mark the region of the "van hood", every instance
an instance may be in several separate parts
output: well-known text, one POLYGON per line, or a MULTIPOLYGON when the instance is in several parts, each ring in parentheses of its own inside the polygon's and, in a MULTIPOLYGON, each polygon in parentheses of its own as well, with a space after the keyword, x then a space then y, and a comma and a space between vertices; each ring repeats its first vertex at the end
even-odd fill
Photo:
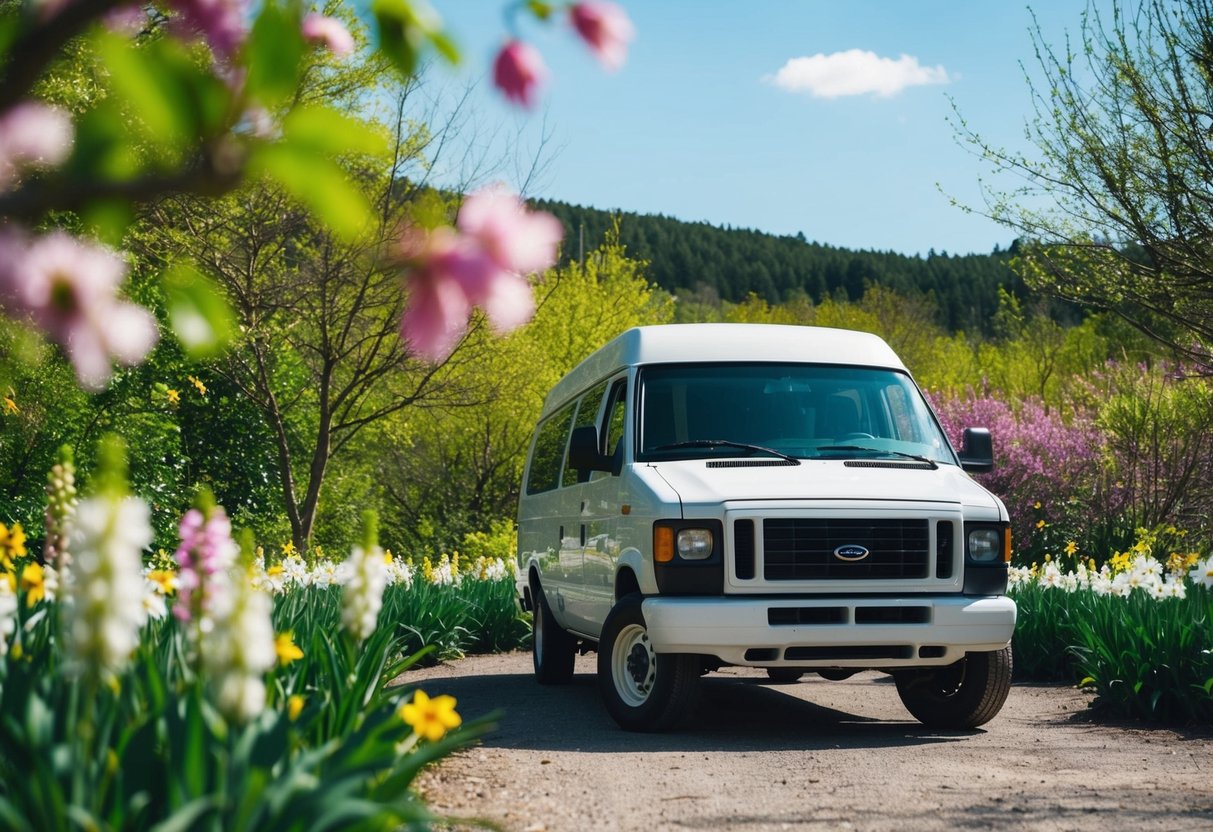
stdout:
POLYGON ((845 460, 801 460, 801 465, 744 465, 709 468, 706 460, 686 460, 648 464, 677 492, 682 504, 715 504, 738 501, 832 500, 935 502, 995 509, 1005 516, 999 501, 956 465, 941 465, 935 470, 894 463, 869 468, 871 460, 863 460, 865 467, 847 465, 845 460))

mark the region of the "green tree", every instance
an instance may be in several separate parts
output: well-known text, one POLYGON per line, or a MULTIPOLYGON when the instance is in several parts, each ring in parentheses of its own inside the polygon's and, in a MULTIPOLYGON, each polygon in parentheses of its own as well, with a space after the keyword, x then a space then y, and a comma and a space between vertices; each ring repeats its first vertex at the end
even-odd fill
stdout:
POLYGON ((959 135, 987 157, 999 173, 1013 174, 1026 184, 1011 191, 989 191, 989 214, 1023 236, 1017 268, 1031 285, 1072 301, 1117 313, 1154 338, 1191 357, 1206 362, 1213 339, 1213 190, 1213 146, 1210 142, 1210 102, 1213 98, 1213 4, 1206 0, 1177 3, 1149 0, 1136 7, 1114 1, 1106 13, 1093 4, 1082 17, 1077 42, 1053 48, 1038 25, 1032 33, 1039 74, 1030 84, 1036 107, 1026 130, 1035 150, 1030 154, 992 146, 961 118, 957 124, 959 135))

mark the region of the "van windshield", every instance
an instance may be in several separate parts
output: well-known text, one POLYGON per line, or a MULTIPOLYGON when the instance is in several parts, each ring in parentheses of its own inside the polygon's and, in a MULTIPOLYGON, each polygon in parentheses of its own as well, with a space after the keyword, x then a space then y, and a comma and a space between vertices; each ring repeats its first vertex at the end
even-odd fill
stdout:
POLYGON ((915 384, 903 373, 889 369, 793 363, 730 363, 654 365, 642 368, 639 377, 639 422, 638 461, 781 455, 802 459, 919 458, 932 463, 956 464, 955 457, 915 384))

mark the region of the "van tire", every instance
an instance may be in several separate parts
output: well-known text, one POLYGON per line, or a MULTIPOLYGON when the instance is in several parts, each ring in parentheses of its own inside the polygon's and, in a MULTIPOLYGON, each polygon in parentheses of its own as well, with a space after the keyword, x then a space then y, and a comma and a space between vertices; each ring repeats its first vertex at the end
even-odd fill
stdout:
POLYGON ((804 676, 804 671, 795 668, 779 667, 771 667, 766 669, 767 674, 770 681, 776 684, 790 684, 798 682, 804 676))
POLYGON ((965 730, 975 728, 993 719, 1001 709, 1010 690, 1012 669, 1012 653, 1010 645, 996 651, 967 653, 964 659, 946 667, 909 669, 893 672, 899 696, 907 709, 917 720, 930 727, 951 730, 965 730))
POLYGON ((536 680, 543 685, 557 685, 569 683, 573 679, 576 654, 576 639, 556 622, 538 581, 531 581, 531 592, 534 600, 532 618, 532 647, 533 663, 536 680))
POLYGON ((652 648, 642 610, 642 595, 633 592, 615 603, 604 622, 598 652, 598 685, 607 710, 625 731, 660 732, 677 728, 693 713, 699 692, 699 658, 691 654, 657 654, 652 648))

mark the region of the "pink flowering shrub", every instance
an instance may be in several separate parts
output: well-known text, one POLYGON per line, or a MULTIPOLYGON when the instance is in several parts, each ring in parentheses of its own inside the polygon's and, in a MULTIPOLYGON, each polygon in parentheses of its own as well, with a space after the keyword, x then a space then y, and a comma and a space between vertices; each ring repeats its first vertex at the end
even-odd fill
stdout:
POLYGON ((1033 398, 1020 403, 1017 408, 988 394, 964 397, 933 397, 933 405, 950 440, 959 449, 965 427, 985 427, 991 431, 995 456, 994 471, 975 478, 1003 500, 1010 514, 1016 562, 1027 563, 1043 560, 1045 553, 1059 558, 1073 540, 1077 550, 1089 555, 1110 556, 1111 552, 1094 552, 1103 542, 1098 540, 1108 523, 1115 525, 1125 508, 1124 492, 1107 482, 1104 459, 1105 437, 1088 412, 1080 411, 1067 419, 1033 398))

